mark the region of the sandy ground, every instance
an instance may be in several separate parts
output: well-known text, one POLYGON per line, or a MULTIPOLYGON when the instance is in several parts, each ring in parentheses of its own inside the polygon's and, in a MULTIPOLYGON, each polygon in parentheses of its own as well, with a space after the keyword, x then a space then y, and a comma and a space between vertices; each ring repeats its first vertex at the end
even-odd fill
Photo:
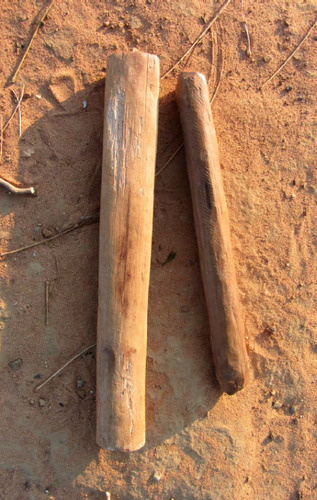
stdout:
MULTIPOLYGON (((1 298, 0 307, 1 348, 0 419, 0 498, 5 500, 28 499, 105 499, 107 490, 113 499, 263 499, 288 500, 317 498, 316 459, 316 274, 317 220, 316 154, 317 28, 280 74, 261 93, 258 88, 293 50, 316 17, 317 1, 244 1, 244 19, 240 1, 232 1, 212 30, 182 67, 206 73, 212 93, 222 53, 224 64, 219 91, 213 107, 232 231, 232 238, 253 379, 245 390, 232 397, 221 394, 215 379, 209 343, 209 329, 199 267, 184 153, 180 153, 156 180, 148 333, 147 386, 147 442, 145 448, 131 455, 101 451, 95 444, 95 356, 93 348, 35 394, 34 387, 76 353, 96 341, 98 246, 98 222, 47 243, 0 261, 1 298), (245 19, 251 36, 252 56, 246 56, 245 19), (49 318, 45 326, 45 281, 49 282, 49 318), (177 253, 174 259, 162 267, 170 252, 177 253)), ((5 132, 0 175, 23 185, 35 185, 38 197, 16 197, 0 189, 1 252, 42 240, 98 212, 99 203, 104 78, 107 56, 115 51, 138 49, 155 53, 160 57, 162 73, 188 48, 220 3, 200 0, 55 1, 14 85, 7 85, 34 27, 32 23, 43 4, 36 0, 1 1, 0 88, 0 112, 6 121, 15 105, 10 90, 18 92, 25 83, 25 98, 22 104, 22 138, 18 136, 17 115, 5 132)), ((158 152, 168 145, 157 161, 159 169, 183 141, 174 96, 177 72, 161 82, 158 152)))

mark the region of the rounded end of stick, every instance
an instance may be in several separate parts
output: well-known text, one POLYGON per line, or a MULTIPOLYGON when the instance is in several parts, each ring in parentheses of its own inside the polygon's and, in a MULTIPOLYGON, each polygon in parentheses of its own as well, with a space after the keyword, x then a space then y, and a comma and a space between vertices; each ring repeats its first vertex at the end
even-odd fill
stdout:
POLYGON ((233 395, 238 392, 242 390, 248 384, 250 376, 249 364, 247 359, 240 360, 240 361, 236 363, 233 362, 224 366, 220 366, 216 367, 216 376, 219 384, 222 391, 229 395, 233 395))
POLYGON ((182 72, 179 76, 176 89, 176 98, 179 108, 183 107, 182 106, 182 102, 187 99, 187 94, 190 93, 190 94, 194 93, 200 95, 201 92, 208 101, 208 89, 207 82, 205 77, 202 73, 196 72, 182 72))
POLYGON ((190 80, 194 82, 192 83, 202 83, 206 85, 207 85, 207 83, 205 75, 199 72, 187 71, 183 72, 182 72, 179 77, 179 81, 184 80, 190 80))

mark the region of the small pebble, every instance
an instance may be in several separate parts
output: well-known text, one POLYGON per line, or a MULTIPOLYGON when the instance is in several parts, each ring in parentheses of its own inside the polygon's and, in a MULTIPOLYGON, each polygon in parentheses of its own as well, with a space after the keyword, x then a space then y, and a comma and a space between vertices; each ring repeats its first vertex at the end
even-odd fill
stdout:
POLYGON ((30 399, 29 402, 29 404, 33 406, 35 404, 35 400, 34 399, 30 399))
POLYGON ((275 327, 271 326, 267 326, 269 327, 266 327, 266 332, 270 334, 274 334, 275 332, 275 327))
POLYGON ((276 390, 272 389, 270 392, 270 393, 272 396, 276 395, 276 390))
POLYGON ((39 379, 41 376, 39 373, 35 375, 34 374, 34 379, 39 379))
POLYGON ((45 228, 42 230, 42 234, 44 238, 48 238, 53 236, 54 234, 54 233, 51 229, 45 228))
POLYGON ((160 472, 156 471, 153 474, 153 479, 155 482, 159 482, 161 480, 162 474, 160 472))
POLYGON ((296 194, 294 193, 292 193, 290 197, 292 198, 290 199, 295 199, 296 198, 296 194))
POLYGON ((46 404, 45 400, 42 398, 40 398, 39 401, 39 405, 40 407, 44 407, 46 404))
POLYGON ((292 405, 289 409, 289 413, 292 415, 296 413, 296 408, 293 406, 292 405))
POLYGON ((36 231, 34 232, 38 232, 40 229, 40 227, 36 226, 34 230, 36 231))
POLYGON ((12 361, 8 363, 10 368, 14 369, 12 370, 17 370, 22 367, 23 362, 21 358, 17 358, 17 359, 12 361))
POLYGON ((60 407, 64 407, 64 405, 61 401, 59 404, 60 407))
POLYGON ((88 104, 87 105, 87 101, 85 99, 82 103, 83 109, 86 109, 88 104))
POLYGON ((264 56, 263 57, 263 61, 266 63, 270 62, 272 58, 271 56, 266 55, 264 56))
POLYGON ((84 384, 83 380, 79 379, 77 379, 76 384, 76 388, 79 389, 83 387, 84 385, 84 384))
POLYGON ((275 409, 279 409, 282 408, 283 404, 279 401, 275 401, 273 405, 274 410, 275 409))
POLYGON ((299 96, 297 99, 297 101, 302 102, 304 98, 302 97, 304 96, 299 96))
POLYGON ((288 92, 290 92, 293 88, 293 86, 289 85, 284 89, 288 92))
POLYGON ((40 100, 42 97, 40 94, 35 95, 36 98, 40 100))

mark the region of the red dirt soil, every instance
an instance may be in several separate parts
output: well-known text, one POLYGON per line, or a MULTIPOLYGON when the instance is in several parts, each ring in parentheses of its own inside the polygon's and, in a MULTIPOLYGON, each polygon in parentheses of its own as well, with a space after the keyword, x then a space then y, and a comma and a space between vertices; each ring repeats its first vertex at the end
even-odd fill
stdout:
MULTIPOLYGON (((189 58, 161 83, 158 149, 158 170, 183 141, 174 95, 178 71, 184 68, 205 73, 213 93, 222 56, 224 64, 219 90, 213 106, 224 184, 231 224, 233 249, 253 377, 246 389, 232 397, 222 395, 215 379, 209 342, 209 327, 200 274, 184 151, 180 152, 156 180, 148 330, 147 387, 147 443, 143 449, 130 455, 103 451, 95 445, 95 354, 92 348, 36 393, 33 388, 80 350, 96 341, 98 250, 98 223, 90 224, 48 243, 0 260, 1 383, 0 388, 0 498, 5 500, 70 499, 105 499, 109 491, 112 499, 238 499, 296 500, 317 498, 316 461, 316 282, 317 219, 316 157, 317 27, 296 55, 262 92, 258 88, 292 52, 316 17, 316 0, 245 2, 232 1, 189 58), (49 316, 45 326, 45 281, 49 281, 49 316), (248 57, 244 21, 250 33, 252 54, 248 57), (162 266, 171 252, 177 256, 162 266)), ((19 139, 17 114, 4 134, 1 176, 22 185, 35 185, 37 197, 21 197, 0 191, 1 252, 43 240, 99 211, 104 81, 107 56, 115 51, 138 49, 159 55, 162 74, 184 53, 221 3, 198 0, 55 1, 13 85, 8 85, 44 3, 36 0, 1 1, 0 88, 0 113, 6 121, 15 105, 10 90, 18 92, 24 83, 26 95, 22 103, 22 135, 19 139)))

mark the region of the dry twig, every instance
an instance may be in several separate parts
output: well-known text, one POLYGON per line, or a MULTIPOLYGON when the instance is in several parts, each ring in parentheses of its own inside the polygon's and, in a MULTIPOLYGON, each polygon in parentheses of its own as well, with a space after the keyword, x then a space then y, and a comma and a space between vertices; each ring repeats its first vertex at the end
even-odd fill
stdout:
POLYGON ((20 106, 21 102, 23 98, 24 92, 24 86, 23 84, 21 91, 20 98, 19 98, 17 103, 14 109, 11 114, 11 115, 3 127, 3 132, 6 130, 11 121, 18 110, 20 106))
POLYGON ((285 62, 281 64, 271 77, 266 80, 260 88, 261 91, 286 65, 292 58, 302 45, 308 37, 316 25, 317 23, 317 18, 308 30, 303 38, 297 46, 288 57, 285 61, 285 62))
POLYGON ((202 39, 206 34, 214 23, 218 18, 224 10, 227 7, 231 0, 226 0, 223 4, 218 10, 213 17, 200 34, 189 48, 177 61, 161 78, 162 79, 166 78, 186 57, 196 46, 202 39))
POLYGON ((34 388, 34 391, 38 391, 46 384, 56 376, 60 373, 75 360, 79 357, 84 354, 88 351, 96 346, 96 343, 95 343, 87 347, 74 356, 66 362, 63 366, 53 373, 48 377, 40 384, 34 388))
POLYGON ((247 52, 247 54, 250 58, 252 54, 251 49, 251 44, 249 32, 248 27, 245 21, 244 23, 245 33, 246 33, 248 45, 247 52))
POLYGON ((27 55, 38 32, 42 25, 52 6, 54 2, 54 0, 51 1, 51 2, 46 9, 44 13, 41 17, 35 29, 22 57, 20 62, 12 77, 11 82, 14 83, 27 55))
POLYGON ((0 254, 0 258, 17 253, 21 252, 34 247, 40 245, 47 243, 57 238, 69 233, 82 227, 86 225, 91 224, 98 221, 99 219, 99 215, 94 215, 89 218, 84 220, 65 230, 49 238, 45 239, 42 240, 29 245, 22 247, 9 251, 0 254))
POLYGON ((214 92, 210 100, 210 105, 212 106, 213 103, 216 98, 220 85, 221 80, 223 71, 224 63, 224 59, 222 51, 221 52, 220 59, 219 74, 214 92))
POLYGON ((184 146, 184 142, 181 143, 181 144, 173 154, 165 163, 155 174, 155 176, 158 176, 170 163, 178 153, 183 147, 184 146))
POLYGON ((1 186, 7 189, 10 193, 14 194, 27 195, 31 195, 35 196, 36 192, 34 187, 30 187, 24 188, 22 187, 18 187, 6 180, 0 177, 0 186, 1 186))
POLYGON ((45 325, 48 326, 49 322, 49 281, 45 281, 45 325))
POLYGON ((12 88, 12 92, 15 98, 17 103, 17 107, 19 120, 19 137, 21 137, 22 133, 22 122, 21 103, 23 98, 25 85, 24 87, 24 84, 21 89, 20 96, 20 98, 19 99, 15 91, 12 88))

